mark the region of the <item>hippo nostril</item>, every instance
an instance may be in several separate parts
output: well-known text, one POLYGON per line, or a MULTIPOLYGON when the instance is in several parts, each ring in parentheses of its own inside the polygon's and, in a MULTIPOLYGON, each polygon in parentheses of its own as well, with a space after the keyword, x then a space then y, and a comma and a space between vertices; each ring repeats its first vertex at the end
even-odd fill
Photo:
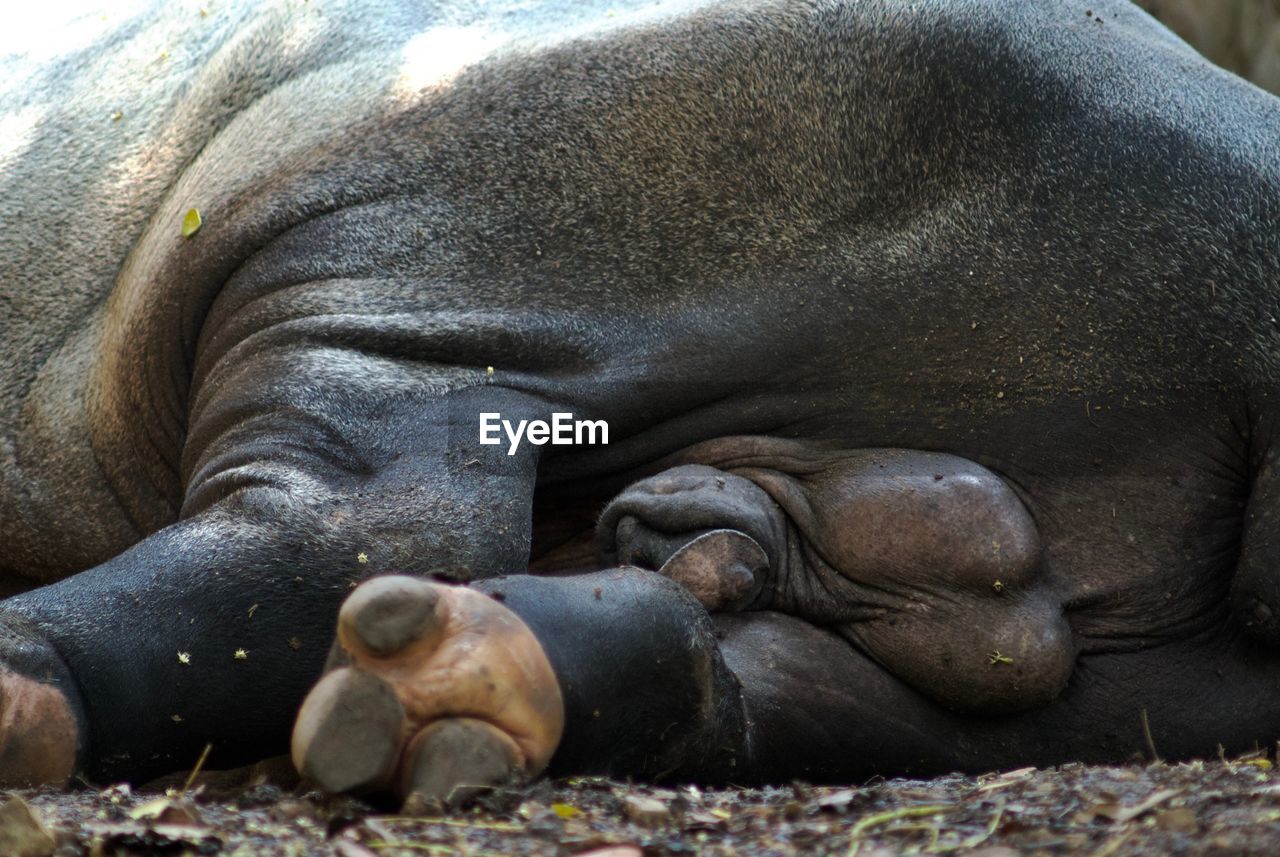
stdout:
POLYGON ((602 559, 608 562, 654 570, 658 569, 674 554, 696 537, 699 533, 670 533, 655 529, 639 518, 628 515, 619 519, 614 531, 614 550, 602 552, 602 559))

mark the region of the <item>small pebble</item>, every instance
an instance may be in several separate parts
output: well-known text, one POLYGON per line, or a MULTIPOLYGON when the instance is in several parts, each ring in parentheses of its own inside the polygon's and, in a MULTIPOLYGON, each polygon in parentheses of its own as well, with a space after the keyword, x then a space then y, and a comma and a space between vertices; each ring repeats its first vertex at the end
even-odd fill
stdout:
POLYGON ((629 819, 641 827, 654 828, 666 824, 670 819, 670 810, 666 804, 654 798, 637 795, 629 795, 624 800, 624 812, 629 819))

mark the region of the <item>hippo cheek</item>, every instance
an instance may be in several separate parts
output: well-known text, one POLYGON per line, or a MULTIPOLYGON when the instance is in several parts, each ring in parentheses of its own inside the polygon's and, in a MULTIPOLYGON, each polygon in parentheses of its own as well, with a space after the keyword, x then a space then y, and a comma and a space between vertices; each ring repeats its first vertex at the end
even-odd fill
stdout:
POLYGON ((903 601, 901 608, 888 610, 875 619, 840 626, 840 633, 906 683, 951 710, 964 713, 992 715, 1010 714, 1043 706, 1061 695, 1074 669, 1077 649, 1072 630, 1059 601, 1042 588, 1017 591, 958 593, 951 591, 945 598, 927 595, 903 601))
POLYGON ((1045 705, 1061 693, 1075 665, 1076 644, 1062 605, 1042 567, 1040 536, 1033 517, 1010 486, 995 472, 956 456, 919 451, 880 449, 842 453, 814 475, 801 479, 771 473, 760 480, 786 510, 805 539, 803 573, 785 577, 797 616, 836 625, 847 640, 913 688, 954 711, 1001 715, 1045 705))
POLYGON ((824 556, 828 556, 849 578, 866 583, 885 582, 908 586, 989 589, 998 581, 1005 586, 1028 586, 1039 574, 1041 550, 1039 532, 1027 508, 1002 478, 978 465, 950 456, 926 453, 884 455, 882 461, 859 462, 859 466, 838 469, 810 489, 812 518, 805 526, 824 556))

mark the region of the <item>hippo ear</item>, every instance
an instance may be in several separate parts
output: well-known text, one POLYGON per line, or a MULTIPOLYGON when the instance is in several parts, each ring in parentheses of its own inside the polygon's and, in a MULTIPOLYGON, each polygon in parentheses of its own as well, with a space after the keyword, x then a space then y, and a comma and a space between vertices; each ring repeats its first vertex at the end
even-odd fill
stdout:
POLYGON ((719 529, 702 534, 675 552, 659 569, 659 573, 682 585, 710 611, 728 612, 742 609, 753 601, 763 586, 769 567, 768 555, 753 538, 737 530, 719 529))

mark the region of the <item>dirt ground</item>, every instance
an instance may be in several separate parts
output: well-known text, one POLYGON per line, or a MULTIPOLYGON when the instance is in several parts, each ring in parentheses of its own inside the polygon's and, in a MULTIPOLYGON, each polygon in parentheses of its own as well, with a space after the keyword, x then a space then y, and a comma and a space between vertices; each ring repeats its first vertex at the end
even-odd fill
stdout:
POLYGON ((929 780, 892 780, 847 787, 812 787, 801 784, 773 788, 712 790, 640 787, 594 778, 539 783, 527 788, 493 790, 469 810, 444 813, 430 806, 411 807, 413 814, 380 812, 367 804, 262 782, 228 788, 211 779, 184 789, 133 791, 124 786, 68 792, 42 791, 14 793, 0 809, 0 854, 22 857, 155 854, 421 857, 425 855, 574 855, 594 852, 595 857, 830 854, 881 857, 904 853, 948 853, 994 857, 1018 854, 1127 855, 1268 855, 1280 852, 1280 774, 1260 755, 1235 760, 1111 767, 1070 765, 1057 769, 1026 769, 974 777, 955 775, 929 780))

